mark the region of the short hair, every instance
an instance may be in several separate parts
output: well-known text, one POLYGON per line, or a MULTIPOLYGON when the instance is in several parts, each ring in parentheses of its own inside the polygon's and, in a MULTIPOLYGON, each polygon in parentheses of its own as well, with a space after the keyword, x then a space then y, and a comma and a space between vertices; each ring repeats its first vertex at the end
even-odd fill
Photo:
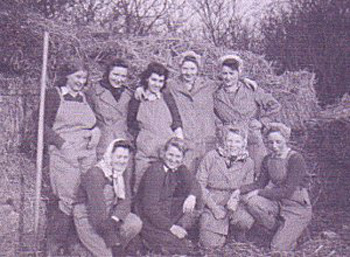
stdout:
POLYGON ((240 65, 238 61, 234 59, 226 59, 222 64, 222 66, 226 66, 232 69, 233 70, 239 71, 239 67, 240 65))
POLYGON ((167 68, 163 65, 160 63, 156 62, 153 62, 149 63, 146 69, 146 70, 143 71, 140 77, 141 79, 141 84, 146 90, 148 87, 148 78, 154 73, 160 76, 164 76, 164 85, 162 89, 164 89, 166 86, 166 82, 168 78, 169 74, 169 72, 167 68))
POLYGON ((229 133, 233 133, 238 135, 242 137, 242 138, 245 142, 246 145, 247 141, 247 133, 248 135, 247 128, 243 125, 233 125, 229 124, 227 125, 223 125, 218 127, 216 133, 217 138, 220 145, 224 145, 224 143, 228 134, 229 133))
POLYGON ((65 86, 67 82, 67 76, 76 73, 74 72, 83 71, 89 72, 88 67, 85 62, 77 58, 76 59, 72 59, 68 61, 67 61, 60 66, 57 72, 57 76, 58 78, 56 84, 56 86, 61 87, 65 86))
POLYGON ((129 68, 129 66, 127 62, 123 59, 119 58, 117 58, 110 61, 106 64, 106 69, 103 75, 103 80, 109 83, 108 79, 111 71, 114 67, 121 67, 127 69, 129 68))
POLYGON ((164 149, 164 153, 165 152, 172 146, 176 148, 177 148, 184 156, 188 150, 188 148, 186 142, 182 139, 175 137, 173 137, 168 140, 164 146, 163 151, 164 149))

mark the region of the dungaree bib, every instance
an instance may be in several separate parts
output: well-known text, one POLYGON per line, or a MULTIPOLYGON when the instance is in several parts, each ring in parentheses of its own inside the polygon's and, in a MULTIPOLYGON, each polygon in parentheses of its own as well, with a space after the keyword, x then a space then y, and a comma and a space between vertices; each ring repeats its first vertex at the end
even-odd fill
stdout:
POLYGON ((84 172, 96 162, 96 149, 86 149, 91 137, 91 129, 96 125, 96 118, 84 95, 82 102, 71 101, 65 100, 59 89, 60 104, 53 127, 53 130, 61 136, 68 144, 62 149, 58 149, 54 146, 50 146, 50 174, 51 186, 54 193, 59 199, 59 205, 61 210, 69 216, 71 213, 72 205, 75 201, 75 197, 80 181, 81 172, 84 172))

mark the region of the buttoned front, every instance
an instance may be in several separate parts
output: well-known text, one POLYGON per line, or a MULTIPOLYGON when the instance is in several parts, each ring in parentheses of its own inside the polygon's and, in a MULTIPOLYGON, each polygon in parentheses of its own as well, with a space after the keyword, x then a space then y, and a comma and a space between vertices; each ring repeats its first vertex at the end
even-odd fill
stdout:
POLYGON ((233 192, 235 190, 242 186, 253 182, 254 172, 254 166, 253 162, 249 157, 244 160, 234 162, 230 168, 227 167, 225 160, 216 150, 211 150, 203 159, 197 172, 197 179, 202 188, 204 202, 206 206, 201 219, 201 231, 209 231, 223 235, 227 235, 229 226, 229 214, 223 219, 216 219, 212 211, 217 205, 225 207, 233 192))
POLYGON ((168 81, 168 86, 174 97, 182 119, 184 136, 190 145, 191 151, 187 153, 185 161, 186 165, 192 170, 199 165, 192 162, 197 158, 201 158, 208 151, 212 149, 215 141, 215 118, 214 111, 213 94, 216 88, 215 82, 200 77, 196 80, 192 90, 190 91, 187 89, 185 84, 180 77, 178 77, 168 81))
POLYGON ((101 83, 96 83, 93 87, 89 92, 93 102, 95 111, 98 121, 98 125, 101 130, 101 136, 100 141, 97 147, 98 158, 102 157, 103 154, 110 142, 116 138, 126 138, 127 134, 126 115, 127 117, 127 107, 132 95, 131 91, 127 88, 123 89, 125 90, 120 89, 122 92, 120 97, 117 101, 109 90, 101 85, 101 83))

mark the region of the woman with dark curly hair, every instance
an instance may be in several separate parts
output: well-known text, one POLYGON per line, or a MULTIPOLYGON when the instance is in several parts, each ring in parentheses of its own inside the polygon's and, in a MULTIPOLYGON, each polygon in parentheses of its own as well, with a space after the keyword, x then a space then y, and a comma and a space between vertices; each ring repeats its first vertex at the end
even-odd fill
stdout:
POLYGON ((182 121, 177 107, 172 95, 166 90, 166 84, 168 77, 168 71, 161 63, 153 62, 148 65, 146 70, 141 75, 141 86, 143 86, 145 92, 144 97, 140 100, 133 98, 129 103, 127 121, 129 132, 137 137, 136 142, 137 151, 135 157, 135 179, 134 192, 136 193, 142 176, 150 161, 157 160, 159 155, 159 150, 169 138, 175 137, 183 137, 182 132, 182 121))

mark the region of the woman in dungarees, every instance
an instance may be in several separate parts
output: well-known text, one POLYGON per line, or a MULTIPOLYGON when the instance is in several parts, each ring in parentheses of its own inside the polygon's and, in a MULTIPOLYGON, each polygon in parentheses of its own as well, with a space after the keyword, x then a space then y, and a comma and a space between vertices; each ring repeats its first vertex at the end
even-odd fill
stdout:
POLYGON ((116 138, 127 138, 127 132, 126 118, 127 114, 127 107, 132 95, 130 89, 127 85, 128 65, 123 59, 115 59, 108 63, 103 78, 92 86, 88 93, 92 100, 94 105, 94 110, 96 114, 98 127, 101 129, 101 136, 100 141, 97 147, 97 151, 98 159, 101 159, 107 147, 112 140, 116 138))
POLYGON ((142 176, 150 161, 158 160, 160 148, 166 143, 168 139, 174 137, 183 137, 182 132, 182 121, 177 107, 172 95, 166 89, 166 83, 168 76, 168 70, 160 63, 153 62, 148 65, 146 70, 141 74, 141 84, 144 88, 145 94, 143 100, 137 100, 134 98, 129 102, 127 122, 130 133, 138 137, 136 139, 135 172, 134 191, 136 193, 142 176))
POLYGON ((301 154, 293 150, 288 146, 291 130, 283 124, 279 123, 271 123, 267 135, 267 145, 271 153, 266 156, 263 161, 261 173, 259 179, 255 183, 241 187, 240 191, 247 210, 256 221, 267 228, 273 231, 277 230, 274 235, 271 244, 272 251, 289 251, 293 250, 296 244, 297 240, 308 225, 312 216, 312 211, 307 188, 307 174, 305 162, 301 154))
POLYGON ((200 242, 204 248, 211 249, 222 247, 224 244, 229 231, 230 223, 235 232, 238 241, 244 240, 245 231, 249 230, 254 222, 253 218, 245 212, 241 205, 238 205, 239 199, 239 188, 244 185, 251 184, 254 180, 254 165, 253 161, 249 156, 246 147, 247 133, 245 127, 226 125, 218 128, 218 139, 219 143, 217 148, 207 153, 200 164, 197 174, 197 179, 202 188, 205 207, 200 220, 200 242))
POLYGON ((255 164, 255 168, 256 176, 260 171, 261 163, 264 157, 267 153, 261 132, 262 128, 274 119, 280 108, 280 104, 275 100, 271 94, 267 93, 261 88, 257 86, 255 82, 242 77, 242 70, 243 62, 240 57, 233 55, 225 55, 219 59, 220 64, 222 84, 214 94, 214 110, 221 124, 229 124, 246 123, 249 129, 248 140, 248 151, 255 164))
POLYGON ((96 147, 100 136, 100 132, 96 125, 96 117, 86 98, 83 89, 87 81, 88 73, 84 65, 78 61, 66 64, 60 69, 58 86, 47 90, 45 108, 44 134, 45 142, 49 145, 50 169, 50 180, 52 191, 58 201, 58 211, 49 218, 51 219, 49 230, 51 249, 54 255, 57 248, 66 247, 65 240, 67 239, 72 218, 72 210, 73 206, 76 201, 76 195, 80 180, 81 175, 96 162, 96 147))

